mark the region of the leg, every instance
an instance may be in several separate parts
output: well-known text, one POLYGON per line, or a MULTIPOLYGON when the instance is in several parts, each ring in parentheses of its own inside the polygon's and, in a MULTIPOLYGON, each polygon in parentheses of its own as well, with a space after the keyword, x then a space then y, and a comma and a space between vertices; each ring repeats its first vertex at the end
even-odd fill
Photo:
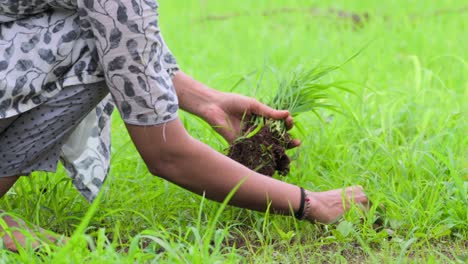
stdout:
MULTIPOLYGON (((8 177, 0 177, 0 198, 2 198, 14 184, 17 181, 19 177, 17 176, 12 176, 8 177)), ((17 251, 16 246, 10 236, 6 235, 3 234, 4 230, 1 224, 0 225, 0 234, 6 247, 10 250, 15 251, 17 251)), ((1 216, 3 212, 4 211, 0 210, 0 215, 2 220, 5 221, 6 225, 9 227, 13 225, 14 223, 11 218, 12 217, 6 216, 1 216)), ((4 120, 0 120, 0 132, 1 132, 14 120, 12 119, 8 119, 4 120)))
MULTIPOLYGON (((10 188, 12 187, 19 177, 17 176, 12 176, 10 177, 6 177, 0 178, 0 198, 7 193, 10 188)), ((0 233, 6 248, 12 251, 17 251, 16 245, 13 239, 7 234, 3 234, 4 230, 0 222, 0 233)), ((18 222, 14 220, 11 216, 2 215, 4 212, 0 210, 0 214, 1 218, 5 223, 8 228, 14 227, 18 227, 18 222)), ((24 246, 25 239, 24 235, 23 235, 17 231, 14 231, 10 233, 15 237, 19 244, 23 244, 24 246)))
MULTIPOLYGON (((33 225, 29 225, 20 219, 16 218, 6 214, 0 209, 0 236, 6 248, 12 251, 16 252, 18 251, 17 244, 24 248, 27 244, 28 238, 32 237, 34 239, 29 242, 33 248, 37 248, 40 245, 38 236, 43 240, 48 240, 52 242, 57 242, 57 236, 50 233, 45 230, 33 225), (26 236, 24 231, 22 232, 19 230, 26 230, 26 236), (3 228, 6 227, 6 230, 3 228)), ((6 177, 0 178, 0 198, 12 187, 19 177, 17 176, 12 176, 10 177, 6 177)))

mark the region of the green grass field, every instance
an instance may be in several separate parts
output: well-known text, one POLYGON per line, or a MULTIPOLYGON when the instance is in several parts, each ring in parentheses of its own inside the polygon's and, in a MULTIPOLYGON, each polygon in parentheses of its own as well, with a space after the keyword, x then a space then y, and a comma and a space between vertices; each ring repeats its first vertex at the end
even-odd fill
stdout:
MULTIPOLYGON (((216 89, 241 93, 266 102, 276 86, 275 76, 268 72, 262 80, 260 89, 255 90, 259 75, 250 73, 272 66, 285 75, 299 66, 337 65, 365 47, 358 56, 328 77, 328 81, 346 81, 353 93, 330 89, 330 100, 341 108, 345 115, 320 110, 324 123, 311 113, 296 119, 305 129, 300 148, 289 153, 294 157, 290 174, 282 180, 318 191, 358 184, 362 185, 375 205, 382 204, 386 207, 383 230, 375 230, 372 225, 378 215, 374 206, 365 217, 353 209, 338 224, 325 226, 296 221, 294 218, 247 211, 208 201, 150 174, 129 139, 117 113, 114 117, 112 168, 99 202, 90 206, 76 190, 61 168, 57 174, 38 173, 29 178, 22 178, 0 202, 0 207, 40 226, 73 237, 66 246, 45 245, 39 253, 27 248, 18 254, 0 248, 0 263, 238 263, 466 263, 468 259, 468 120, 468 84, 467 79, 468 7, 461 1, 382 1, 230 0, 160 0, 161 25, 166 40, 183 70, 216 89)), ((180 113, 185 125, 193 136, 223 152, 228 145, 199 118, 180 113)))

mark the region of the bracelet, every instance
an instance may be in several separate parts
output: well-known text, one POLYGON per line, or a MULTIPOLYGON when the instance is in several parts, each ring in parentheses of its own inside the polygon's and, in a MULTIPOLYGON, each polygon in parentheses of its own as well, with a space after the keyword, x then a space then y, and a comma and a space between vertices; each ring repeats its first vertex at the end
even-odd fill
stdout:
POLYGON ((300 206, 298 210, 294 215, 296 219, 302 220, 304 217, 304 208, 306 196, 305 191, 301 186, 300 189, 301 195, 300 206))

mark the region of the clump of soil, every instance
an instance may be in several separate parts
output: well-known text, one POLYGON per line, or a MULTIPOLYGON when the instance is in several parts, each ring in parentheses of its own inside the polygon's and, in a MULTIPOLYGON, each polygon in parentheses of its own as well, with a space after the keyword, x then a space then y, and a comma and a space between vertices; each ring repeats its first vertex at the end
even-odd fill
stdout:
MULTIPOLYGON (((244 137, 237 140, 228 148, 228 156, 233 159, 251 169, 265 175, 273 176, 276 170, 280 175, 284 176, 288 174, 290 170, 290 159, 286 152, 287 147, 291 141, 290 135, 286 133, 283 135, 276 131, 271 129, 268 125, 264 125, 256 134, 248 138, 244 137)), ((256 126, 248 123, 243 129, 243 134, 246 135, 255 130, 256 126)))

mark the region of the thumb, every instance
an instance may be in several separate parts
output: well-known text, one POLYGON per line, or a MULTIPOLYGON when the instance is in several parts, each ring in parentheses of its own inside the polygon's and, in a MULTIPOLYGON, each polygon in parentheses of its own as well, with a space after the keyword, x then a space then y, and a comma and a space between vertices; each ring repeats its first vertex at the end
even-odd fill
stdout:
POLYGON ((257 101, 254 101, 253 105, 251 107, 251 112, 254 114, 262 116, 267 118, 271 118, 276 120, 285 119, 290 115, 288 110, 277 110, 272 108, 257 101))

